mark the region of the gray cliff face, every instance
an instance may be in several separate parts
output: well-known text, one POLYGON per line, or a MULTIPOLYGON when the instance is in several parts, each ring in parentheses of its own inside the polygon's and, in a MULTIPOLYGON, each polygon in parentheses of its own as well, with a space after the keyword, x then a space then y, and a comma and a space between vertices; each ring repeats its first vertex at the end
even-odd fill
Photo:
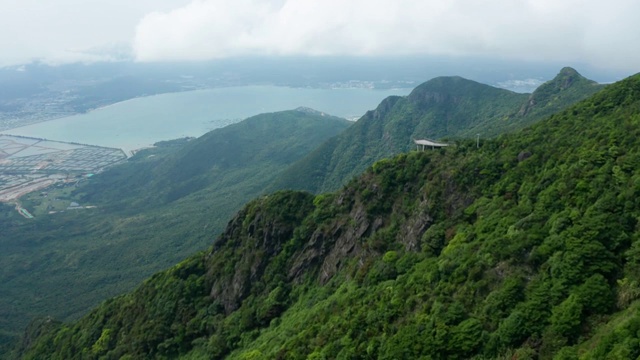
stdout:
POLYGON ((265 270, 277 255, 281 254, 284 246, 293 237, 293 233, 300 220, 312 210, 312 195, 301 193, 291 193, 289 197, 284 197, 288 204, 281 204, 277 194, 266 197, 246 207, 231 220, 225 231, 214 243, 213 250, 208 259, 210 276, 217 275, 212 281, 210 296, 220 302, 227 314, 238 309, 244 299, 255 291, 254 287, 259 287, 264 278, 265 270), (281 209, 286 206, 291 208, 281 209))
MULTIPOLYGON (((346 260, 355 259, 361 260, 366 257, 369 252, 363 248, 362 240, 368 237, 383 225, 382 218, 370 219, 362 203, 357 203, 352 206, 348 216, 348 220, 343 218, 330 224, 327 230, 322 227, 316 229, 301 250, 293 259, 289 274, 290 279, 298 283, 306 272, 315 267, 319 267, 317 278, 321 284, 327 283, 339 270, 346 260)), ((339 205, 347 199, 338 197, 337 201, 339 205)))
POLYGON ((474 197, 455 181, 451 173, 429 173, 429 154, 415 153, 411 156, 423 162, 408 173, 402 161, 395 163, 384 162, 371 168, 359 178, 351 182, 339 192, 317 196, 300 192, 281 192, 256 201, 238 213, 215 243, 209 262, 209 274, 218 274, 211 281, 210 297, 219 302, 227 314, 237 310, 247 297, 264 295, 273 289, 273 283, 289 285, 298 284, 311 280, 324 285, 345 268, 350 268, 349 275, 362 270, 387 251, 403 249, 408 252, 421 252, 425 246, 437 253, 444 243, 446 231, 453 233, 456 229, 439 229, 430 232, 437 234, 424 236, 437 221, 453 216, 471 204, 474 197), (399 178, 391 178, 375 168, 396 167, 393 171, 399 178))

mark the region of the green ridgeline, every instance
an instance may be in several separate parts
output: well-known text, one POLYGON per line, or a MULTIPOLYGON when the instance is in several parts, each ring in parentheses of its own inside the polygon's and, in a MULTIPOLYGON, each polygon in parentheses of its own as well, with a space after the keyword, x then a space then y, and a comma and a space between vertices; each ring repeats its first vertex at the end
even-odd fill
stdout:
POLYGON ((0 347, 20 334, 31 319, 47 315, 64 320, 75 319, 105 299, 134 289, 142 280, 200 250, 206 248, 243 204, 261 194, 264 188, 278 173, 326 140, 352 124, 345 120, 304 109, 259 115, 233 125, 213 131, 197 139, 159 143, 156 148, 141 151, 126 163, 81 182, 78 188, 50 190, 46 199, 35 193, 21 201, 28 210, 47 208, 36 204, 55 197, 62 203, 73 201, 96 208, 69 211, 48 215, 46 209, 35 213, 36 219, 26 220, 11 207, 0 206, 0 246, 2 253, 0 262, 0 347))
POLYGON ((24 359, 137 359, 141 358, 322 359, 344 358, 423 359, 633 359, 639 356, 640 243, 638 225, 640 210, 640 74, 609 86, 594 96, 523 131, 484 141, 478 150, 474 140, 461 140, 454 147, 428 152, 413 152, 377 162, 337 192, 319 195, 289 191, 261 197, 244 206, 208 251, 196 254, 173 267, 149 278, 134 292, 108 300, 75 323, 61 324, 47 318, 31 325, 18 352, 24 359))
POLYGON ((532 94, 520 94, 458 77, 441 77, 435 78, 417 87, 406 97, 388 97, 374 110, 368 112, 349 129, 324 144, 284 172, 273 184, 272 190, 287 188, 317 192, 334 191, 378 160, 410 150, 413 146, 411 139, 432 138, 476 138, 478 133, 484 139, 506 132, 520 129, 568 107, 600 90, 602 86, 583 77, 572 68, 563 68, 555 78, 543 84, 532 94))

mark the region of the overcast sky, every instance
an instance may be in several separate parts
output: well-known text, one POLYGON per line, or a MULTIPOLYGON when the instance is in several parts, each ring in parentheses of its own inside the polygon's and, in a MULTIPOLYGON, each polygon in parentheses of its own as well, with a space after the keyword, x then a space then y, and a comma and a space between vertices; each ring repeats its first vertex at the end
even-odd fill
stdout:
POLYGON ((499 58, 558 61, 577 61, 601 68, 614 68, 632 73, 640 71, 640 22, 637 18, 640 13, 640 1, 632 0, 318 0, 0 0, 0 64, 24 62, 32 58, 42 58, 51 61, 91 60, 117 49, 131 47, 133 54, 138 61, 199 60, 251 55, 396 55, 408 54, 470 56, 486 56, 499 58))

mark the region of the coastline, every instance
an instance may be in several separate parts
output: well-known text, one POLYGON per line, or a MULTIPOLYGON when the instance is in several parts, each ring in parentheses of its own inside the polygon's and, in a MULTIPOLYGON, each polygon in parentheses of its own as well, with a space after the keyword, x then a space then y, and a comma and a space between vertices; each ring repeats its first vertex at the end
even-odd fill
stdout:
POLYGON ((358 119, 367 111, 373 108, 387 96, 405 96, 411 89, 374 89, 358 87, 316 88, 264 85, 258 85, 214 87, 140 96, 104 105, 88 111, 67 116, 59 116, 0 131, 0 134, 51 139, 56 141, 121 149, 130 157, 135 151, 152 145, 157 142, 186 137, 198 137, 212 130, 232 124, 261 113, 289 110, 302 106, 353 121, 358 119))
POLYGON ((114 106, 140 99, 147 98, 152 98, 164 95, 206 91, 222 89, 254 88, 275 87, 291 89, 318 90, 364 90, 380 92, 389 91, 396 91, 411 90, 411 88, 394 87, 390 88, 384 88, 360 86, 315 86, 315 87, 301 86, 264 84, 246 84, 248 85, 220 86, 214 86, 176 91, 172 91, 146 95, 145 94, 126 99, 113 102, 93 108, 88 109, 85 111, 72 112, 62 115, 56 115, 35 120, 21 119, 27 121, 27 123, 23 123, 18 126, 14 126, 6 128, 0 128, 0 133, 10 130, 17 129, 32 125, 56 120, 90 113, 107 109, 114 106))

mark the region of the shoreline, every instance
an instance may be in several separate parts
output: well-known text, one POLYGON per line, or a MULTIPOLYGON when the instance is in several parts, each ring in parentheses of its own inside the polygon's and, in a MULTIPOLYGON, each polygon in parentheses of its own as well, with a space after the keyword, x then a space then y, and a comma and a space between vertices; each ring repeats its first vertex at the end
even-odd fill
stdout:
POLYGON ((103 110, 116 105, 144 98, 150 98, 170 94, 175 94, 213 90, 229 88, 227 89, 234 89, 246 87, 276 87, 292 89, 319 90, 357 90, 380 91, 393 91, 412 90, 412 88, 394 87, 387 88, 371 87, 357 87, 359 86, 345 87, 317 86, 313 87, 303 86, 284 85, 264 84, 248 84, 246 85, 220 86, 215 86, 177 91, 172 91, 154 94, 137 96, 127 99, 117 101, 93 108, 87 110, 82 112, 76 112, 58 116, 32 121, 27 124, 25 124, 0 130, 2 132, 9 130, 18 129, 32 125, 45 122, 91 113, 91 112, 103 110))
POLYGON ((23 125, 0 130, 0 134, 49 139, 65 143, 120 149, 129 157, 140 149, 151 146, 156 142, 176 139, 187 136, 198 137, 212 130, 232 124, 261 113, 291 110, 301 106, 310 107, 322 112, 354 121, 373 108, 386 96, 406 96, 411 89, 394 88, 332 87, 308 87, 258 84, 254 85, 210 87, 146 95, 106 104, 87 111, 67 116, 55 116, 23 125), (251 104, 244 106, 246 96, 250 96, 251 104), (353 99, 352 103, 343 104, 344 99, 353 99), (182 104, 188 104, 188 108, 184 109, 182 104), (95 123, 86 121, 96 119, 95 123))

